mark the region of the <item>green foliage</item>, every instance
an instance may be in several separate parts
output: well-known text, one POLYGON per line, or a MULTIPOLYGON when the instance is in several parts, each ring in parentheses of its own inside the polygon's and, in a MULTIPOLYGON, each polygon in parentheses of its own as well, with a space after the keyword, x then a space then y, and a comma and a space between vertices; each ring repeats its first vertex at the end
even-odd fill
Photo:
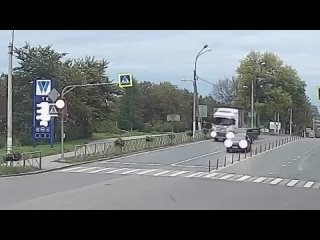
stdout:
POLYGON ((251 51, 241 63, 237 70, 239 82, 237 98, 237 104, 250 110, 251 100, 251 95, 252 83, 253 81, 254 97, 254 107, 258 114, 261 122, 269 122, 270 120, 274 121, 274 116, 276 112, 280 112, 280 121, 289 121, 289 113, 288 109, 293 108, 295 113, 296 118, 294 120, 296 124, 301 126, 306 124, 307 119, 306 116, 310 111, 310 104, 305 92, 306 83, 300 79, 296 70, 289 65, 285 65, 279 57, 273 53, 267 52, 263 53, 251 51))
POLYGON ((116 123, 111 121, 112 120, 105 120, 100 122, 95 123, 94 128, 94 132, 99 133, 105 133, 120 134, 123 132, 116 127, 116 123))

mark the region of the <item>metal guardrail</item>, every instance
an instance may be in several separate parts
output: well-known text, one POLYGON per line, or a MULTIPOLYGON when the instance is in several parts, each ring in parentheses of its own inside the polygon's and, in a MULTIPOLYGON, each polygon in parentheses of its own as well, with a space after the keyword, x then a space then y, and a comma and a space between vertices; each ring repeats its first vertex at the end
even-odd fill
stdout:
POLYGON ((213 160, 214 161, 209 160, 208 167, 209 172, 211 172, 211 170, 219 170, 219 168, 225 167, 227 166, 248 158, 271 150, 276 148, 294 141, 296 141, 305 138, 298 136, 287 136, 277 139, 274 140, 274 141, 257 145, 254 148, 252 145, 251 151, 247 153, 248 152, 244 152, 242 155, 239 151, 239 153, 235 153, 225 154, 224 158, 213 160))
POLYGON ((75 145, 75 158, 80 159, 85 159, 89 157, 95 156, 104 157, 108 157, 116 155, 144 150, 164 147, 195 141, 205 139, 206 136, 203 132, 197 131, 194 138, 187 133, 176 133, 160 136, 140 138, 128 140, 123 140, 124 146, 116 146, 115 141, 108 141, 82 145, 75 145))
POLYGON ((42 160, 42 156, 40 151, 37 151, 33 152, 29 152, 20 154, 22 155, 21 160, 15 161, 5 161, 3 160, 3 156, 0 156, 1 158, 1 164, 2 166, 13 167, 23 167, 21 168, 31 167, 36 169, 41 170, 42 160))

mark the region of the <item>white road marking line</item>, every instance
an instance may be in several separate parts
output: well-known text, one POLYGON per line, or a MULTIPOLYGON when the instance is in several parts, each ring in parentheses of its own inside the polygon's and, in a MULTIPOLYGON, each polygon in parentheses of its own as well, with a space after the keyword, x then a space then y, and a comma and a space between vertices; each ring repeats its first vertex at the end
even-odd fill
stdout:
POLYGON ((80 169, 84 167, 75 167, 71 168, 68 168, 60 171, 63 172, 68 172, 76 169, 80 169))
POLYGON ((314 183, 313 181, 309 181, 302 187, 306 188, 310 188, 314 183))
POLYGON ((100 169, 88 172, 89 173, 95 173, 102 172, 106 170, 116 169, 114 168, 104 168, 100 169))
POLYGON ((300 180, 291 180, 286 186, 292 187, 292 186, 296 185, 299 181, 300 180))
POLYGON ((158 173, 153 174, 153 176, 158 176, 163 175, 172 171, 166 170, 158 173))
POLYGON ((88 170, 91 170, 99 168, 100 167, 88 167, 90 168, 86 168, 78 170, 73 171, 71 172, 77 173, 84 172, 88 170))
POLYGON ((232 177, 233 176, 235 175, 233 174, 228 174, 226 175, 221 177, 218 179, 225 180, 232 177))
POLYGON ((266 177, 260 177, 256 179, 252 182, 259 183, 265 180, 266 179, 268 178, 266 177))
POLYGON ((300 158, 302 156, 297 156, 297 158, 300 158))
POLYGON ((211 173, 202 177, 205 178, 210 178, 215 176, 219 174, 220 173, 211 173))
POLYGON ((195 177, 199 175, 201 175, 205 172, 196 172, 198 173, 194 173, 190 175, 184 176, 187 177, 189 178, 190 177, 195 177))
POLYGON ((138 163, 132 162, 124 162, 120 164, 127 165, 136 165, 138 163))
POLYGON ((279 171, 279 169, 276 169, 276 171, 279 171))
POLYGON ((187 162, 201 158, 212 155, 214 155, 214 154, 222 152, 222 150, 220 150, 218 151, 202 155, 188 159, 184 160, 171 164, 171 166, 177 165, 182 163, 187 162))
POLYGON ((273 172, 269 172, 270 176, 272 173, 273 172))
POLYGON ((277 178, 275 179, 268 184, 271 184, 273 185, 277 184, 283 180, 282 178, 277 178))
POLYGON ((288 165, 289 164, 292 162, 288 161, 288 165))
POLYGON ((137 173, 139 175, 141 175, 156 171, 160 170, 158 169, 151 169, 147 170, 137 173))
POLYGON ((296 159, 293 159, 293 161, 296 161, 296 159))
POLYGON ((281 166, 285 167, 287 165, 284 164, 281 166))
POLYGON ((188 171, 180 171, 175 173, 174 173, 168 176, 173 177, 186 173, 188 173, 188 171))
POLYGON ((120 173, 121 174, 123 175, 126 174, 137 172, 143 169, 134 169, 132 170, 131 170, 120 173))
POLYGON ((109 173, 114 173, 119 172, 125 170, 130 170, 127 168, 119 168, 121 169, 117 169, 105 172, 106 173, 111 174, 109 173))
POLYGON ((244 176, 243 176, 235 180, 236 181, 243 181, 251 177, 251 176, 246 175, 244 176))

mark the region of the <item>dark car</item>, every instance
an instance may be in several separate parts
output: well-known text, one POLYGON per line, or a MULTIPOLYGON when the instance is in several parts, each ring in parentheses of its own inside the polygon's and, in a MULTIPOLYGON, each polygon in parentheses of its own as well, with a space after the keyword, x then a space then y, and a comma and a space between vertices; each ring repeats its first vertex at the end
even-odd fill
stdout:
POLYGON ((251 145, 252 143, 250 137, 245 134, 241 133, 237 133, 234 138, 230 139, 227 139, 224 143, 225 146, 228 153, 233 152, 250 152, 251 150, 251 145))
POLYGON ((235 134, 245 134, 250 140, 251 144, 253 144, 254 140, 256 140, 260 134, 260 129, 254 128, 239 128, 235 130, 235 134))

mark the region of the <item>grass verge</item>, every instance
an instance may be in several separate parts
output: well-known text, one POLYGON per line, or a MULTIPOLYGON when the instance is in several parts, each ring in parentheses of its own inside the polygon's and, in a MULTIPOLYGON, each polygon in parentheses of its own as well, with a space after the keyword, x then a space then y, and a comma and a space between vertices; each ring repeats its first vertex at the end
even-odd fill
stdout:
POLYGON ((0 176, 4 175, 8 175, 24 173, 31 172, 38 170, 38 168, 29 166, 24 167, 18 166, 14 167, 0 166, 0 176))

